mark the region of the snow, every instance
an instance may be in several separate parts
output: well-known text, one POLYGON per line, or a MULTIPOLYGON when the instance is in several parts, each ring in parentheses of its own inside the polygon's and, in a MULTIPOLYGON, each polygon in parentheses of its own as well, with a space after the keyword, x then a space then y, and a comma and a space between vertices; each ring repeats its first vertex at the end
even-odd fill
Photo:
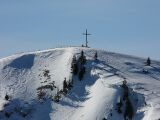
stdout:
POLYGON ((160 62, 156 61, 152 61, 151 66, 145 66, 144 63, 146 61, 144 58, 140 58, 133 56, 109 52, 102 50, 98 50, 90 48, 78 47, 69 47, 67 48, 57 48, 48 50, 25 53, 18 54, 7 57, 0 60, 0 120, 62 120, 102 120, 104 117, 108 120, 123 120, 123 115, 118 113, 115 109, 116 107, 117 101, 122 93, 121 86, 123 80, 127 80, 127 84, 129 87, 131 92, 130 99, 132 99, 132 102, 135 114, 133 120, 156 120, 160 119, 160 62), (71 62, 74 55, 78 56, 83 49, 87 58, 86 69, 86 73, 83 80, 79 81, 77 77, 71 75, 71 62), (67 95, 63 95, 58 103, 55 102, 50 99, 51 94, 53 97, 57 92, 57 88, 61 89, 62 89, 63 81, 65 77, 68 80, 74 78, 74 86, 67 95), (37 98, 37 88, 50 84, 50 83, 55 82, 55 86, 58 87, 52 90, 46 90, 48 97, 43 101, 39 101, 37 98), (4 116, 3 111, 8 111, 8 109, 13 112, 11 117, 7 118, 4 116), (26 111, 30 113, 26 118, 19 115, 24 112, 21 111, 26 111), (98 60, 96 61, 92 58, 97 50, 98 54, 98 60), (3 98, 7 94, 11 96, 11 100, 7 101, 3 98), (49 71, 48 75, 51 77, 44 77, 44 71, 47 70, 49 71), (9 106, 4 107, 5 104, 9 104, 9 106), (15 113, 14 108, 18 109, 15 113))

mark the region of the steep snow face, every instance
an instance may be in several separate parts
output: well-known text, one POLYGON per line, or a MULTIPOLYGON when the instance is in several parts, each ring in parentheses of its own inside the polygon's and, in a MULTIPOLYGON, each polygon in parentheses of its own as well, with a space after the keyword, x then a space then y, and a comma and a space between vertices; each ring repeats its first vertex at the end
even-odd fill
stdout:
POLYGON ((0 110, 3 110, 0 113, 0 120, 70 120, 101 120, 105 118, 108 120, 123 120, 123 115, 116 112, 117 105, 116 105, 120 95, 122 94, 121 85, 123 80, 126 80, 131 92, 130 98, 134 109, 134 120, 158 120, 160 117, 160 86, 160 62, 152 61, 152 65, 148 67, 144 65, 145 60, 141 58, 98 50, 87 48, 72 47, 68 48, 59 48, 43 51, 24 53, 11 56, 6 58, 0 59, 0 110), (71 64, 73 55, 79 56, 82 49, 87 59, 87 63, 85 64, 86 70, 85 76, 80 82, 76 76, 72 76, 71 71, 71 64), (63 85, 64 78, 68 79, 73 79, 73 88, 69 91, 67 95, 63 95, 58 103, 51 100, 50 97, 55 95, 57 91, 57 88, 62 89, 63 85), (57 87, 52 90, 46 90, 47 95, 45 100, 41 103, 37 98, 37 88, 47 85, 50 85, 52 82, 57 87), (8 118, 2 112, 9 111, 14 111, 16 107, 21 108, 19 112, 18 110, 8 118), (19 116, 23 113, 21 111, 30 111, 27 117, 19 116), (7 94, 11 96, 11 101, 6 101, 3 97, 7 94), (96 51, 98 52, 98 59, 96 62, 93 57, 96 51), (9 104, 6 108, 2 106, 9 104))
POLYGON ((70 62, 72 58, 73 53, 72 52, 72 48, 68 49, 57 49, 45 51, 31 53, 25 54, 20 54, 16 55, 6 58, 0 60, 1 65, 0 68, 0 73, 1 77, 0 80, 1 84, 0 97, 4 97, 6 93, 12 95, 13 99, 19 97, 25 100, 27 99, 29 100, 35 98, 37 88, 44 84, 46 84, 51 81, 56 81, 55 85, 61 88, 64 77, 69 78, 70 72, 70 62), (48 81, 45 77, 44 79, 43 73, 45 70, 49 70, 50 78, 48 81), (46 79, 45 83, 43 83, 45 78, 46 79))

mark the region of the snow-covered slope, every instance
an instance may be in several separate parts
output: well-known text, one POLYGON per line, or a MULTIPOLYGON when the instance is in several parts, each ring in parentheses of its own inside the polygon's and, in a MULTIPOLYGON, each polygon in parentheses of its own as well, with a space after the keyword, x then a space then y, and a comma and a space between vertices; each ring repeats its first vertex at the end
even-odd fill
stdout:
POLYGON ((125 55, 87 48, 75 47, 70 47, 68 48, 59 48, 43 51, 24 53, 11 56, 6 58, 0 59, 0 120, 70 120, 100 120, 104 119, 111 120, 123 120, 123 114, 117 113, 117 101, 122 93, 122 89, 121 85, 124 80, 126 80, 129 87, 130 97, 134 110, 134 120, 156 120, 160 119, 160 62, 153 61, 150 67, 144 65, 145 59, 132 56, 125 55), (82 49, 87 59, 86 65, 86 72, 82 81, 79 81, 77 77, 71 75, 71 64, 73 55, 79 56, 82 49), (58 103, 52 101, 52 97, 57 93, 57 88, 62 90, 64 78, 68 79, 73 79, 73 88, 65 95, 63 95, 58 103), (46 95, 46 99, 40 102, 37 97, 38 88, 53 84, 54 84, 53 90, 47 89, 45 91, 46 95), (96 62, 93 57, 96 51, 98 52, 98 59, 96 62), (10 96, 11 101, 6 101, 4 98, 6 94, 10 96), (30 111, 24 118, 21 111, 30 111), (11 114, 7 117, 6 112, 11 114))

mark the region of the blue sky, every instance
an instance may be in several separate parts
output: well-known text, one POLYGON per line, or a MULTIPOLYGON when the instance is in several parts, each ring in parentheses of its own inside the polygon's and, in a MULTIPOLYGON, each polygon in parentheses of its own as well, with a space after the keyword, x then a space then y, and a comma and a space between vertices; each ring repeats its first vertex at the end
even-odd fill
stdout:
POLYGON ((16 53, 21 52, 39 50, 57 47, 57 46, 80 45, 84 43, 85 37, 81 34, 85 31, 86 27, 92 35, 88 38, 91 47, 96 48, 105 49, 105 50, 140 56, 145 57, 149 56, 154 59, 160 60, 160 53, 159 55, 160 47, 160 1, 158 0, 25 0, 0 0, 0 58, 16 53))

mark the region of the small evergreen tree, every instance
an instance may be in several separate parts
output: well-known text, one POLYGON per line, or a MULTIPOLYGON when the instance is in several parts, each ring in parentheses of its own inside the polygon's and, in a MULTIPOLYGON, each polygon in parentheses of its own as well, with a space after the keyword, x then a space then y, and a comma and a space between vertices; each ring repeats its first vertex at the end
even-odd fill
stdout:
POLYGON ((152 65, 151 64, 151 61, 149 57, 148 58, 146 64, 148 66, 152 65))
POLYGON ((77 75, 78 71, 78 67, 76 57, 74 55, 72 61, 71 66, 71 70, 74 75, 77 75))
POLYGON ((82 49, 81 54, 82 59, 84 56, 84 51, 82 49))
POLYGON ((86 57, 84 55, 83 49, 81 52, 81 57, 80 55, 79 60, 81 64, 85 64, 86 62, 86 57))
POLYGON ((9 100, 9 95, 7 93, 5 96, 5 100, 9 101, 7 100, 9 100))
POLYGON ((127 81, 125 79, 122 84, 122 86, 123 88, 127 87, 127 81))
POLYGON ((67 93, 67 89, 68 91, 67 87, 68 89, 68 85, 66 79, 66 77, 65 80, 63 82, 63 92, 67 93))
POLYGON ((97 60, 98 55, 97 54, 97 50, 94 56, 94 59, 97 60))

